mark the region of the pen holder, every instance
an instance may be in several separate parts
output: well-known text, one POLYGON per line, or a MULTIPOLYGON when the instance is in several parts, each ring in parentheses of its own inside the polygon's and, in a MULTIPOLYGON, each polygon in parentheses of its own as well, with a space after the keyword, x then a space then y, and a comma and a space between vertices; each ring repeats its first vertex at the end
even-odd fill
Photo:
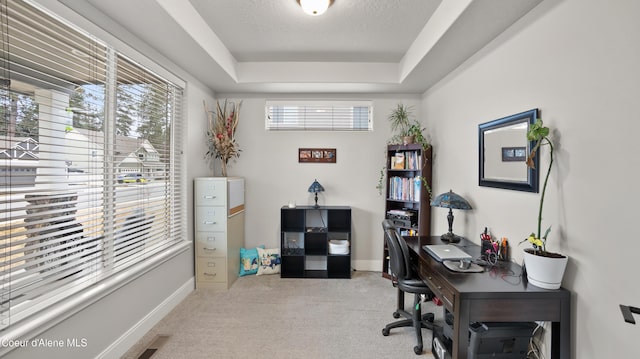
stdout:
POLYGON ((488 254, 489 253, 494 252, 494 248, 491 242, 492 241, 482 240, 481 243, 481 256, 484 256, 488 254))

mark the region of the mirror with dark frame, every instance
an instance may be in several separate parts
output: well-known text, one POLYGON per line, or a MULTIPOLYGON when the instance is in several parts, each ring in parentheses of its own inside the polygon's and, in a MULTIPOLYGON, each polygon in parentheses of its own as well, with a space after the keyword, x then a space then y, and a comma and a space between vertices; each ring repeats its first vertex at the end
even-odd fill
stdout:
POLYGON ((530 127, 538 117, 538 110, 534 109, 485 123, 479 125, 479 185, 483 186, 531 192, 538 192, 538 156, 534 157, 535 170, 526 165, 526 160, 530 150, 534 145, 534 141, 527 141, 526 135, 530 127))

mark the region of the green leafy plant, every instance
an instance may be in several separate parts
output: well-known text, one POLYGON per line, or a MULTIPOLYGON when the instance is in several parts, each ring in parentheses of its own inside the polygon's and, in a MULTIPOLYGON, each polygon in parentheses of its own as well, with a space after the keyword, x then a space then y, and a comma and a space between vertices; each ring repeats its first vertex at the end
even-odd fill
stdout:
POLYGON ((410 136, 414 136, 414 142, 422 145, 425 150, 430 147, 430 143, 424 135, 425 128, 420 125, 422 124, 413 117, 413 107, 404 105, 405 104, 399 103, 391 112, 388 117, 388 119, 391 125, 392 132, 392 137, 389 139, 388 144, 399 144, 403 143, 404 137, 410 136))
POLYGON ((416 121, 412 124, 411 124, 407 130, 407 135, 410 136, 414 136, 414 142, 422 145, 423 149, 425 150, 429 148, 430 147, 430 143, 426 137, 424 135, 425 128, 421 127, 419 123, 416 121))
MULTIPOLYGON (((423 150, 427 150, 431 145, 429 141, 424 135, 426 128, 422 127, 420 122, 413 118, 413 106, 406 106, 400 103, 396 107, 390 114, 388 118, 391 124, 391 128, 394 133, 391 138, 387 141, 387 145, 394 144, 402 144, 405 136, 413 136, 414 138, 413 142, 422 145, 423 150)), ((380 171, 379 179, 376 187, 381 196, 383 191, 385 188, 386 166, 385 164, 380 171)), ((424 177, 419 178, 431 197, 431 187, 424 177)), ((385 157, 387 154, 385 150, 385 157)))
POLYGON ((527 241, 531 243, 536 254, 543 255, 548 255, 546 248, 546 243, 551 227, 547 228, 543 235, 541 235, 543 206, 549 177, 554 160, 554 149, 553 144, 549 137, 550 129, 543 124, 542 119, 537 119, 527 132, 527 140, 535 143, 528 156, 526 163, 528 167, 535 169, 534 158, 542 146, 549 146, 549 154, 550 158, 540 198, 537 222, 537 232, 532 232, 523 242, 527 241))
POLYGON ((385 189, 384 184, 385 174, 386 166, 383 166, 380 171, 380 173, 378 183, 376 187, 377 188, 380 195, 382 195, 383 190, 385 189))
POLYGON ((406 106, 400 102, 396 107, 390 114, 388 118, 391 124, 392 131, 396 132, 400 136, 406 136, 410 125, 413 114, 412 112, 413 108, 412 106, 406 106))

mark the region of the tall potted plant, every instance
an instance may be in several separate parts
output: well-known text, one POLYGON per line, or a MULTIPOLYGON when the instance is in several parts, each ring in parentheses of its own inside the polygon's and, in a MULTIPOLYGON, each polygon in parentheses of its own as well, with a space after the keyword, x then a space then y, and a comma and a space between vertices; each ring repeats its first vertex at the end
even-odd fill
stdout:
POLYGON ((529 283, 542 288, 551 289, 556 289, 560 288, 566 265, 568 261, 568 257, 564 255, 547 251, 546 247, 546 243, 551 227, 547 227, 543 235, 541 231, 543 207, 548 181, 554 161, 553 155, 554 149, 553 144, 549 137, 550 129, 544 125, 541 119, 537 119, 527 132, 527 140, 535 143, 527 158, 527 166, 534 168, 533 158, 539 151, 541 146, 545 145, 549 147, 549 154, 550 158, 540 198, 537 222, 537 232, 532 232, 523 242, 528 241, 533 246, 524 250, 524 256, 525 266, 529 283))

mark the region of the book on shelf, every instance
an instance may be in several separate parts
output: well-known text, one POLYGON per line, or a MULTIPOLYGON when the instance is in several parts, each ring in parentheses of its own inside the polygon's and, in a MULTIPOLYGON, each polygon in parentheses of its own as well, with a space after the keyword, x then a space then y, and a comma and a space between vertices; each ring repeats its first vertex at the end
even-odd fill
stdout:
POLYGON ((392 158, 392 169, 405 169, 405 158, 404 153, 396 153, 392 158))
POLYGON ((418 235, 418 231, 414 229, 404 229, 400 231, 400 235, 403 236, 416 236, 418 235))
POLYGON ((412 177, 404 177, 394 176, 389 178, 389 198, 393 200, 413 201, 416 202, 420 200, 421 183, 420 176, 412 177))
POLYGON ((395 152, 394 156, 390 157, 390 169, 400 170, 404 169, 409 170, 421 170, 421 161, 422 155, 417 151, 407 151, 403 152, 395 152))
POLYGON ((411 151, 405 153, 406 160, 407 166, 406 164, 406 169, 413 170, 420 170, 419 155, 417 151, 411 151))

